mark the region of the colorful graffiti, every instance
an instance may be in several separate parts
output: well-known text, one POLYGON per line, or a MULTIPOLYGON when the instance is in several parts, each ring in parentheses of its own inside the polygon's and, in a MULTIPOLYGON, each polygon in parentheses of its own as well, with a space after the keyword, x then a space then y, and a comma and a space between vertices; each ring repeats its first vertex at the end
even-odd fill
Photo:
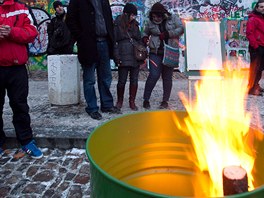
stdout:
MULTIPOLYGON (((252 0, 242 0, 244 1, 236 0, 110 0, 111 7, 114 19, 118 15, 122 13, 123 7, 125 3, 130 2, 136 5, 139 11, 137 18, 140 24, 141 28, 144 26, 144 22, 152 5, 157 2, 160 2, 167 7, 170 12, 178 14, 183 20, 188 19, 195 19, 224 20, 225 26, 225 44, 228 56, 236 56, 240 54, 248 60, 247 50, 248 44, 247 40, 245 36, 245 31, 248 13, 251 11, 255 4, 252 0)), ((52 6, 54 0, 22 0, 31 7, 36 20, 36 25, 39 32, 39 36, 35 40, 29 47, 30 53, 31 55, 29 63, 30 65, 34 65, 41 69, 46 69, 46 51, 48 42, 47 29, 47 23, 49 23, 55 11, 52 6)), ((66 6, 69 4, 69 0, 63 0, 62 3, 66 6)), ((181 37, 181 44, 184 49, 184 39, 181 37)))

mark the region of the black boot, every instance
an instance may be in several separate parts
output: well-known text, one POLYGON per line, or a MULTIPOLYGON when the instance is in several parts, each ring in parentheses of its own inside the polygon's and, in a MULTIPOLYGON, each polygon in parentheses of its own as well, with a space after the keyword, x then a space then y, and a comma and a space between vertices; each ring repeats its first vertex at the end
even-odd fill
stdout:
POLYGON ((135 103, 135 100, 138 86, 136 85, 130 85, 129 90, 129 105, 132 110, 137 111, 138 109, 138 108, 135 103))
POLYGON ((124 95, 125 86, 119 87, 118 85, 117 88, 117 100, 116 107, 120 110, 122 108, 124 95))

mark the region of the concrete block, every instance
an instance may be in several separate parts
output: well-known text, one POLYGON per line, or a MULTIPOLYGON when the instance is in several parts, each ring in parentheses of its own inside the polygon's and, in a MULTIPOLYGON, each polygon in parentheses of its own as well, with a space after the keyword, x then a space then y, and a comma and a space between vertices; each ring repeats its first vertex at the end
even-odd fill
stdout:
POLYGON ((47 59, 48 61, 48 90, 49 100, 51 104, 56 105, 69 105, 78 104, 80 101, 80 65, 78 61, 77 55, 49 55, 47 59))

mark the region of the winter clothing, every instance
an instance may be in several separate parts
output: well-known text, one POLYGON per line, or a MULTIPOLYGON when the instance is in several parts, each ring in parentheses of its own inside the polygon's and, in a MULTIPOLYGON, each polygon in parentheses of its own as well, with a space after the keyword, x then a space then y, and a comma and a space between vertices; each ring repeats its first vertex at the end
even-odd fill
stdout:
POLYGON ((168 101, 171 93, 172 85, 172 79, 173 69, 172 67, 168 67, 162 64, 163 57, 164 53, 164 42, 170 46, 175 47, 179 47, 179 37, 183 34, 184 30, 183 25, 180 19, 177 15, 172 15, 165 9, 163 5, 159 3, 155 3, 152 7, 150 12, 149 19, 145 24, 143 32, 143 40, 148 41, 150 50, 149 59, 149 74, 145 86, 143 98, 144 99, 143 106, 145 108, 150 108, 150 104, 149 102, 151 94, 158 80, 162 75, 163 87, 163 104, 168 101), (149 41, 147 40, 149 37, 149 41))
MULTIPOLYGON (((66 24, 67 24, 70 31, 75 40, 77 40, 78 53, 78 57, 81 65, 86 66, 91 66, 95 62, 99 61, 99 56, 97 48, 97 41, 98 39, 96 33, 96 27, 95 16, 96 10, 92 4, 91 0, 71 0, 68 7, 67 12, 66 24)), ((109 2, 108 0, 102 0, 102 5, 103 15, 107 31, 107 35, 105 39, 106 39, 109 46, 109 52, 110 58, 113 58, 113 41, 114 43, 113 26, 112 13, 109 2)))
POLYGON ((184 30, 183 24, 182 23, 180 19, 177 15, 172 15, 170 16, 164 20, 163 20, 162 24, 158 25, 152 22, 151 20, 147 21, 144 27, 143 32, 143 38, 145 36, 149 38, 149 44, 150 52, 153 53, 162 55, 163 53, 163 47, 160 48, 161 45, 162 47, 163 41, 160 40, 160 34, 163 32, 167 31, 169 36, 165 42, 169 45, 173 47, 178 47, 179 39, 179 37, 183 34, 184 30), (151 37, 148 36, 152 35, 151 36, 151 37))
POLYGON ((125 15, 119 15, 114 22, 114 29, 115 41, 116 45, 114 47, 114 60, 121 60, 121 66, 129 66, 136 67, 140 64, 136 60, 134 56, 134 48, 132 44, 131 43, 129 36, 133 39, 133 42, 140 42, 141 36, 141 35, 138 22, 134 20, 129 23, 129 27, 127 31, 122 29, 123 27, 122 22, 122 18, 124 17, 128 17, 125 15))
POLYGON ((68 28, 65 22, 66 15, 65 11, 63 14, 58 14, 56 11, 55 15, 57 15, 53 18, 52 18, 50 23, 49 23, 47 28, 48 38, 49 39, 47 51, 48 55, 57 54, 71 54, 73 53, 73 49, 74 41, 68 28))
POLYGON ((157 2, 158 3, 153 4, 152 8, 151 6, 150 14, 157 13, 159 13, 164 14, 169 12, 166 10, 166 9, 161 3, 157 2))
POLYGON ((256 12, 252 12, 254 13, 249 14, 248 18, 249 17, 246 28, 246 34, 248 41, 249 39, 249 44, 253 49, 257 49, 259 46, 263 46, 264 48, 264 16, 261 14, 256 12))
POLYGON ((58 6, 63 6, 62 2, 58 1, 56 1, 53 3, 53 7, 55 11, 58 6))
POLYGON ((0 66, 4 66, 21 65, 25 64, 28 60, 28 54, 27 43, 33 42, 38 33, 35 26, 33 25, 33 21, 31 21, 31 17, 29 17, 29 13, 28 9, 25 4, 17 2, 13 0, 6 0, 0 7, 0 26, 4 25, 8 25, 11 27, 11 31, 7 39, 0 39, 0 51, 1 49, 0 58, 0 66), (10 17, 4 17, 8 15, 10 17))
MULTIPOLYGON (((28 59, 27 43, 33 42, 38 33, 35 26, 33 24, 32 17, 29 17, 29 11, 25 4, 12 0, 5 0, 0 6, 0 35, 1 33, 0 42, 0 110, 1 114, 0 123, 0 148, 2 148, 5 143, 6 136, 3 129, 3 119, 2 117, 6 94, 8 95, 10 106, 13 112, 13 123, 18 141, 21 145, 23 147, 33 140, 32 130, 30 124, 29 107, 27 103, 28 89, 28 76, 25 64, 28 59)), ((39 154, 43 154, 42 153, 39 149, 39 154)))
POLYGON ((136 6, 130 3, 128 3, 124 6, 123 13, 138 15, 137 14, 137 10, 136 6))
POLYGON ((249 42, 250 64, 249 75, 248 90, 249 94, 256 95, 262 95, 260 90, 259 89, 259 81, 261 80, 262 72, 264 69, 264 15, 260 13, 254 9, 254 10, 249 16, 246 29, 246 36, 249 42))
POLYGON ((118 67, 118 75, 117 94, 118 96, 116 105, 120 110, 123 104, 124 91, 128 75, 129 72, 130 74, 129 100, 129 105, 131 109, 136 111, 138 109, 135 104, 135 100, 137 91, 138 83, 139 67, 140 63, 135 59, 134 52, 134 47, 132 43, 141 42, 141 36, 138 23, 134 18, 131 22, 129 17, 131 16, 124 14, 128 12, 128 8, 132 9, 137 8, 133 5, 128 3, 125 6, 123 14, 118 16, 115 21, 114 24, 115 43, 114 50, 114 59, 118 67), (133 40, 131 44, 131 39, 133 40))
POLYGON ((94 86, 96 81, 98 86, 100 97, 100 107, 102 112, 115 113, 121 113, 118 109, 114 108, 113 101, 113 97, 110 91, 110 88, 112 80, 112 76, 110 62, 110 58, 113 58, 113 48, 114 38, 112 14, 111 8, 108 0, 71 0, 68 8, 66 22, 70 30, 73 37, 77 40, 78 56, 79 61, 83 69, 83 82, 84 94, 87 105, 85 109, 88 114, 94 119, 98 120, 102 118, 99 112, 99 107, 97 104, 97 98, 95 88, 94 86), (97 77, 95 77, 95 69, 97 73, 97 77))

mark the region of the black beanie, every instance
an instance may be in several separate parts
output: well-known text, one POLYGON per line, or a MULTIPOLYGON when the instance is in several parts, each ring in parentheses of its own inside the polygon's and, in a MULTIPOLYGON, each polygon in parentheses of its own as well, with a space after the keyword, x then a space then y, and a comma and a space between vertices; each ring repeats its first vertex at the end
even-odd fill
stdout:
POLYGON ((161 3, 157 2, 158 3, 155 3, 152 7, 150 12, 153 13, 160 13, 164 14, 168 12, 165 8, 161 3))
POLYGON ((124 6, 123 13, 138 15, 137 14, 137 10, 136 6, 130 3, 128 3, 124 6))
POLYGON ((58 6, 63 6, 63 4, 59 1, 55 1, 53 4, 54 11, 58 6))

